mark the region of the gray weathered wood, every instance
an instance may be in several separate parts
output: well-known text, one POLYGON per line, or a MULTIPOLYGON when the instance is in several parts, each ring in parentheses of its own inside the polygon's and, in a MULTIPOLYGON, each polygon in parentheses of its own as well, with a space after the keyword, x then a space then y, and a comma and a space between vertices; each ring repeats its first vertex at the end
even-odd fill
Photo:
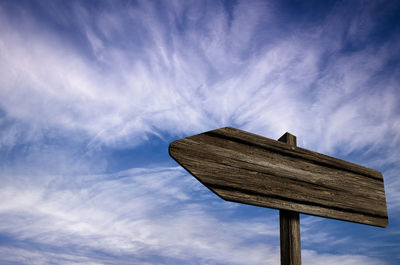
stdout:
POLYGON ((319 216, 384 227, 388 224, 386 202, 382 174, 378 171, 318 153, 314 152, 233 128, 226 127, 185 138, 172 142, 169 148, 170 155, 182 166, 201 182, 215 193, 225 200, 272 208, 287 210, 319 216))
POLYGON ((284 210, 280 210, 280 239, 281 261, 281 265, 301 265, 301 249, 300 230, 299 213, 291 211, 284 210))
MULTIPOLYGON (((300 217, 298 212, 289 211, 285 210, 280 210, 280 239, 281 261, 281 265, 301 265, 301 251, 300 228, 300 217)), ((277 140, 292 146, 296 146, 296 136, 286 133, 277 140)))

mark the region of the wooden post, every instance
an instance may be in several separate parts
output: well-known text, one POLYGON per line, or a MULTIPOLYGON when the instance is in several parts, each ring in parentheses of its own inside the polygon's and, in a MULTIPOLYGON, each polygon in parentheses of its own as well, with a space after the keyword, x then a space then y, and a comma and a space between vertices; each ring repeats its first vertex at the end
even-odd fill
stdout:
POLYGON ((225 127, 195 135, 174 141, 169 146, 169 154, 185 169, 214 193, 228 201, 242 203, 280 210, 280 229, 281 265, 301 265, 301 253, 299 213, 307 214, 382 227, 386 227, 388 223, 387 207, 382 174, 378 171, 325 155, 298 147, 294 136, 286 132, 278 141, 244 131, 229 127, 225 127))
MULTIPOLYGON (((281 260, 281 265, 301 265, 301 252, 300 229, 300 224, 299 213, 291 211, 284 210, 280 210, 280 238, 281 260)), ((288 133, 286 133, 277 140, 292 146, 296 146, 296 136, 292 135, 288 133)))

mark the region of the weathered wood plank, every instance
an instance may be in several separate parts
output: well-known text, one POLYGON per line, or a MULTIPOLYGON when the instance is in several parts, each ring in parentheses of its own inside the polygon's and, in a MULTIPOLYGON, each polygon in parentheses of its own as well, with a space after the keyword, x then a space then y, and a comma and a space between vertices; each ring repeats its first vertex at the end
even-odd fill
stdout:
POLYGON ((171 143, 169 150, 171 156, 202 183, 222 198, 227 200, 272 208, 290 210, 320 216, 385 227, 387 223, 387 213, 382 174, 378 171, 304 149, 236 129, 227 127, 182 139, 171 143))

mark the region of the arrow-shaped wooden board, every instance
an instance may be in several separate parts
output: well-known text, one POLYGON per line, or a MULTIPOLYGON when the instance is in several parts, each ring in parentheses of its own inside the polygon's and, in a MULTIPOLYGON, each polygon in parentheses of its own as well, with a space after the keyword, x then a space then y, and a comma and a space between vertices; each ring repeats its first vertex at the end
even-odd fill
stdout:
POLYGON ((169 147, 169 153, 176 161, 202 183, 219 196, 225 200, 271 208, 287 210, 319 216, 377 226, 384 227, 388 224, 388 219, 383 179, 382 174, 378 171, 318 153, 267 138, 230 127, 226 127, 185 138, 172 142, 169 147))

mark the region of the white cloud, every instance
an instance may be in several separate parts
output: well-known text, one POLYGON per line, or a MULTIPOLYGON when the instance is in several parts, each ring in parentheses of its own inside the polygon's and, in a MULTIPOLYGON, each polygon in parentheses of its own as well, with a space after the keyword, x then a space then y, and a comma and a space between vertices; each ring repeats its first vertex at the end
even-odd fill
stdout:
POLYGON ((381 265, 388 264, 381 260, 358 255, 345 255, 319 254, 312 251, 307 250, 302 252, 302 261, 304 264, 319 265, 323 264, 326 265, 334 264, 353 265, 363 264, 364 265, 381 265))
MULTIPOLYGON (((267 45, 252 51, 251 39, 256 36, 261 23, 273 24, 274 18, 270 6, 239 4, 235 6, 230 27, 228 15, 218 4, 211 10, 198 5, 190 10, 189 19, 182 32, 178 32, 176 26, 185 14, 183 10, 167 9, 164 17, 160 16, 155 4, 144 2, 135 8, 101 10, 93 13, 76 4, 78 23, 95 56, 85 56, 77 50, 73 41, 67 42, 56 34, 42 28, 34 18, 27 16, 30 27, 11 22, 3 10, 1 33, 1 107, 9 117, 26 122, 39 128, 55 128, 81 133, 101 144, 116 145, 125 144, 135 145, 146 139, 148 134, 167 132, 177 135, 185 135, 227 125, 234 125, 276 138, 287 130, 294 132, 306 144, 325 152, 333 152, 337 144, 348 143, 349 151, 382 141, 387 134, 394 134, 398 124, 397 101, 393 85, 373 84, 371 76, 378 74, 390 57, 387 48, 368 47, 351 55, 340 55, 337 48, 332 51, 331 45, 321 46, 326 40, 326 33, 317 31, 312 37, 312 41, 300 34, 280 39, 271 47, 267 45), (337 54, 324 70, 320 66, 326 56, 326 49, 337 54), (202 27, 193 27, 200 22, 202 27), (199 15, 201 11, 206 12, 204 16, 199 15), (320 139, 318 145, 313 139, 320 139), (132 48, 126 47, 131 42, 132 48)), ((1 138, 14 142, 7 133, 1 138)))
MULTIPOLYGON (((122 260, 130 256, 140 258, 151 263, 152 255, 181 261, 186 264, 195 264, 191 260, 195 258, 202 264, 247 264, 249 253, 253 253, 250 258, 253 265, 258 263, 270 254, 276 258, 276 248, 267 245, 245 246, 241 243, 256 233, 266 238, 277 238, 276 229, 271 228, 268 221, 249 220, 245 223, 238 221, 222 221, 212 214, 213 209, 209 206, 196 202, 197 199, 204 202, 204 198, 193 198, 192 192, 199 189, 199 184, 192 178, 184 174, 182 170, 174 168, 152 169, 154 170, 135 169, 111 175, 98 175, 73 178, 54 177, 45 185, 26 188, 9 185, 0 189, 0 193, 2 204, 0 210, 1 220, 0 231, 12 236, 16 240, 33 244, 26 249, 2 248, 3 253, 8 250, 40 256, 45 260, 58 256, 57 251, 47 250, 40 253, 34 250, 36 244, 61 249, 60 258, 69 255, 72 262, 91 258, 91 252, 100 251, 112 256, 121 255, 122 260), (71 248, 88 249, 73 259, 71 248)), ((223 209, 225 202, 218 202, 212 206, 219 210, 223 209)), ((203 194, 197 191, 197 195, 203 194)))

